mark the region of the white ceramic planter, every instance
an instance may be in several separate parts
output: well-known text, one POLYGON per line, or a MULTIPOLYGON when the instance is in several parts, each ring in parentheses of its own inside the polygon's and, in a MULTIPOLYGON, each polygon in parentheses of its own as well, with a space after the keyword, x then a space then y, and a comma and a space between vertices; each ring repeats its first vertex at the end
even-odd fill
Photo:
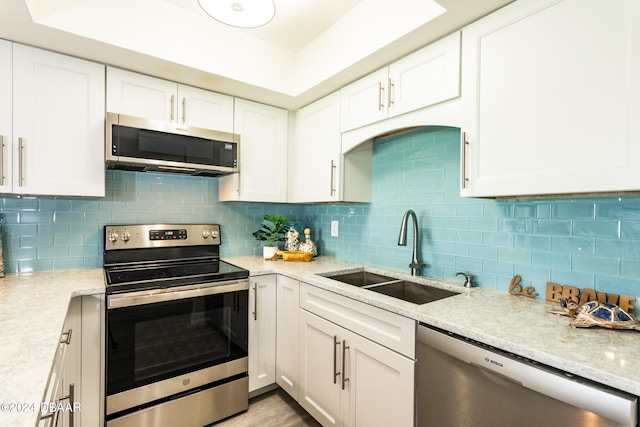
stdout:
POLYGON ((278 249, 277 245, 273 247, 265 246, 263 248, 263 258, 266 259, 271 259, 275 258, 278 249))

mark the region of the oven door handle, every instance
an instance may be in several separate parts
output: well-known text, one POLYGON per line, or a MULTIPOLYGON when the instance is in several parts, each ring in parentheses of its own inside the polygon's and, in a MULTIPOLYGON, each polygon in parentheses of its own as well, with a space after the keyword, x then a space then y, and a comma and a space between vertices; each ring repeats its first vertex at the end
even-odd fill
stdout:
POLYGON ((248 290, 250 283, 248 279, 236 280, 184 286, 150 290, 108 295, 108 309, 114 309, 174 300, 192 298, 210 295, 226 293, 245 290, 248 290))

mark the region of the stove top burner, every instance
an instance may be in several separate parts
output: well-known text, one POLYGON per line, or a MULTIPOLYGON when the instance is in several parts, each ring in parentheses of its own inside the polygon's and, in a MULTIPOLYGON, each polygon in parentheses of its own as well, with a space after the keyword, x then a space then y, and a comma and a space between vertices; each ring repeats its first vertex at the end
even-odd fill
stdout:
POLYGON ((219 272, 219 261, 215 260, 209 260, 206 262, 198 262, 182 264, 156 265, 138 267, 134 266, 130 267, 116 267, 111 269, 107 269, 108 284, 113 285, 142 281, 149 281, 161 279, 210 274, 215 274, 219 272))
POLYGON ((107 288, 109 294, 134 290, 145 290, 203 283, 207 283, 248 278, 248 271, 223 261, 215 260, 210 260, 206 262, 199 262, 182 264, 124 267, 105 268, 107 288))
POLYGON ((175 225, 160 224, 148 225, 105 226, 105 239, 104 268, 108 294, 137 290, 146 290, 248 278, 248 271, 223 261, 219 260, 219 244, 220 240, 219 225, 205 225, 197 224, 175 225), (181 239, 158 239, 158 236, 180 235, 181 239), (210 239, 215 233, 215 240, 210 239))

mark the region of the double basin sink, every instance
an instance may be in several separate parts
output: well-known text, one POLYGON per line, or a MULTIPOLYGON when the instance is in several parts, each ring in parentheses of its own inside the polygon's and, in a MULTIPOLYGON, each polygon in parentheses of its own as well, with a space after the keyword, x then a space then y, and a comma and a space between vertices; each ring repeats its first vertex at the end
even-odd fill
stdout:
POLYGON ((419 283, 386 276, 366 271, 359 271, 355 272, 325 276, 328 278, 382 294, 419 305, 435 301, 459 294, 451 291, 419 283))

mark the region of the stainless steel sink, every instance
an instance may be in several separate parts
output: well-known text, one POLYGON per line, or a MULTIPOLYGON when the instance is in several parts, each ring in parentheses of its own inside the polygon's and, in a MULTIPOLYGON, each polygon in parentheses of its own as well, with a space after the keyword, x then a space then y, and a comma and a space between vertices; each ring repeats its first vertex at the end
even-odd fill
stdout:
POLYGON ((446 290, 427 285, 403 280, 393 282, 369 287, 366 288, 372 291, 417 304, 423 304, 435 301, 452 296, 457 295, 456 292, 446 290))
POLYGON ((335 280, 395 298, 417 304, 423 304, 435 301, 459 294, 451 291, 415 282, 399 279, 365 271, 359 271, 357 272, 325 276, 331 279, 335 280))
POLYGON ((392 281, 397 280, 396 278, 389 277, 366 271, 357 271, 357 272, 341 274, 330 276, 326 276, 332 279, 355 286, 360 287, 392 281))

